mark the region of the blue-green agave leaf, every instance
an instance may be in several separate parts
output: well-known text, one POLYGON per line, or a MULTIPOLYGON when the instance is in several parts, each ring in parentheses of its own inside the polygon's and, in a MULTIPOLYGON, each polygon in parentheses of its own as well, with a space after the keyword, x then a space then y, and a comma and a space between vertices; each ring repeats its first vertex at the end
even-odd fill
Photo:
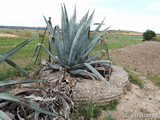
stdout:
POLYGON ((76 69, 78 70, 70 71, 69 71, 71 74, 78 75, 88 76, 89 72, 86 70, 80 69, 76 69), (87 75, 87 73, 88 73, 88 74, 87 75))
POLYGON ((10 59, 6 59, 5 62, 9 64, 11 66, 19 71, 25 75, 26 77, 31 78, 26 71, 25 71, 11 60, 10 59))
POLYGON ((58 70, 60 69, 60 65, 54 65, 48 62, 45 62, 52 68, 58 70))
POLYGON ((98 31, 99 33, 99 30, 103 24, 105 19, 105 17, 102 21, 97 27, 91 35, 90 38, 91 40, 97 33, 98 31))
POLYGON ((13 120, 8 116, 4 113, 4 112, 0 110, 0 120, 13 120))
MULTIPOLYGON (((28 74, 29 73, 27 73, 20 67, 11 60, 10 59, 6 59, 5 62, 9 64, 9 65, 13 67, 24 74, 26 77, 31 78, 28 74)), ((0 56, 4 55, 4 53, 0 52, 0 56)))
POLYGON ((76 6, 75 6, 73 15, 70 21, 70 23, 69 27, 70 25, 69 30, 69 39, 72 40, 74 39, 76 32, 76 6))
POLYGON ((103 51, 98 51, 98 52, 83 62, 87 63, 91 61, 101 54, 102 52, 103 51))
POLYGON ((90 16, 87 21, 85 26, 87 30, 90 26, 91 28, 91 25, 93 18, 95 10, 93 10, 92 14, 90 16))
POLYGON ((76 54, 79 49, 78 48, 80 42, 79 38, 80 38, 83 32, 84 28, 84 23, 78 31, 74 39, 70 50, 69 61, 68 61, 70 65, 75 59, 76 54))
POLYGON ((106 32, 110 27, 109 27, 105 29, 98 34, 94 35, 96 36, 90 37, 91 42, 89 46, 89 48, 92 47, 94 47, 97 43, 102 34, 106 32))
POLYGON ((64 45, 63 44, 61 40, 60 39, 60 33, 59 26, 57 26, 56 31, 54 45, 56 53, 56 55, 57 55, 59 59, 59 62, 63 67, 66 63, 65 64, 66 54, 63 48, 64 45))
POLYGON ((111 64, 113 63, 109 60, 98 60, 96 61, 92 61, 88 63, 91 64, 96 64, 107 63, 111 64))
POLYGON ((80 21, 80 23, 78 25, 77 30, 86 22, 88 17, 89 11, 83 16, 83 17, 80 21))
POLYGON ((62 40, 65 45, 67 45, 67 43, 70 44, 71 42, 71 40, 69 38, 69 21, 67 11, 64 3, 61 7, 62 7, 62 16, 61 21, 62 35, 62 40))
POLYGON ((1 63, 9 57, 15 53, 26 45, 34 39, 39 33, 38 31, 36 34, 29 39, 20 44, 9 51, 5 53, 5 54, 0 57, 0 63, 1 63))
POLYGON ((21 104, 26 107, 39 112, 42 113, 49 115, 51 115, 55 117, 59 117, 57 114, 49 112, 50 111, 47 111, 33 103, 20 97, 16 96, 6 93, 0 93, 0 99, 2 99, 14 102, 20 104, 21 104))
POLYGON ((98 71, 88 63, 84 63, 85 66, 93 72, 96 76, 109 85, 111 84, 98 72, 98 71))
POLYGON ((26 79, 24 80, 8 80, 0 81, 0 86, 12 85, 17 84, 22 84, 29 83, 38 82, 45 81, 45 79, 26 79))
POLYGON ((38 50, 38 47, 41 46, 44 50, 44 51, 50 55, 55 61, 59 63, 59 60, 46 48, 43 44, 39 43, 35 46, 35 48, 33 56, 33 58, 38 50))

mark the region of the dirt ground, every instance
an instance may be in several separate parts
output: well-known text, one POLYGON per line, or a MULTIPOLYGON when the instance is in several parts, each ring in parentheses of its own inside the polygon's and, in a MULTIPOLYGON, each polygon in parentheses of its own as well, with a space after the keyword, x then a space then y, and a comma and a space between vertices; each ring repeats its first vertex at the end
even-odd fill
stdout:
MULTIPOLYGON (((146 78, 143 74, 160 74, 160 42, 143 42, 141 43, 132 45, 110 51, 110 55, 115 59, 117 64, 121 66, 130 66, 128 67, 133 68, 135 67, 142 72, 135 73, 139 75, 140 79, 144 81, 145 88, 141 89, 136 85, 132 84, 130 84, 131 91, 127 91, 126 93, 122 95, 120 99, 120 103, 115 111, 111 111, 110 114, 117 120, 160 120, 160 89, 159 87, 154 85, 151 81, 146 78)), ((104 112, 105 116, 106 112, 104 112)))
POLYGON ((160 74, 160 42, 142 42, 142 43, 131 45, 118 49, 112 50, 110 52, 111 56, 115 59, 118 64, 119 65, 124 66, 128 66, 132 68, 136 67, 137 68, 144 73, 155 74, 160 74))
POLYGON ((0 32, 0 37, 18 37, 18 35, 11 34, 1 33, 0 32))

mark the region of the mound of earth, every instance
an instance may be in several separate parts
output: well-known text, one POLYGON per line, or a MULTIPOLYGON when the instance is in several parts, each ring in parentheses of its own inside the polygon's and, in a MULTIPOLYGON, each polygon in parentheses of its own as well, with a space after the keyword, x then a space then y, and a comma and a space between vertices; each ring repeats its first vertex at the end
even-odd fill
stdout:
MULTIPOLYGON (((110 51, 110 55, 115 59, 118 65, 124 66, 128 66, 131 68, 137 68, 142 72, 135 72, 144 83, 145 88, 141 89, 138 86, 131 83, 129 84, 130 86, 131 91, 127 91, 126 94, 123 94, 120 99, 120 103, 117 107, 115 111, 111 111, 110 114, 115 118, 118 120, 147 120, 160 119, 160 88, 153 83, 149 80, 143 75, 140 73, 147 73, 160 74, 160 68, 159 63, 160 65, 160 42, 144 42, 132 45, 131 45, 121 48, 113 50, 110 51)), ((104 115, 106 115, 106 112, 104 112, 104 115)))
POLYGON ((110 51, 110 55, 115 59, 118 65, 123 66, 129 66, 131 68, 138 68, 141 72, 145 73, 160 74, 160 42, 155 42, 151 41, 153 42, 144 42, 137 44, 130 45, 125 47, 113 50, 110 51))

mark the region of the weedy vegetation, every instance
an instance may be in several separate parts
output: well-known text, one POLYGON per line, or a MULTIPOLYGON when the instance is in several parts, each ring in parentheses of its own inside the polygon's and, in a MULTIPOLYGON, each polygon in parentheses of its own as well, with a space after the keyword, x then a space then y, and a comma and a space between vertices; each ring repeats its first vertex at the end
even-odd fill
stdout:
POLYGON ((134 84, 139 86, 140 88, 144 88, 144 84, 142 80, 138 77, 139 76, 134 73, 129 73, 129 81, 134 84))
POLYGON ((116 108, 120 101, 118 100, 120 99, 117 99, 110 101, 109 104, 107 104, 101 107, 103 110, 107 111, 111 110, 110 111, 116 110, 116 108))
MULTIPOLYGON (((140 79, 138 75, 133 72, 132 72, 130 68, 126 66, 123 67, 126 72, 128 72, 129 77, 128 75, 129 79, 129 81, 134 84, 139 86, 141 89, 144 88, 144 84, 142 80, 140 79)), ((139 69, 137 68, 132 68, 132 70, 136 71, 139 69)), ((128 87, 127 89, 130 91, 130 90, 128 87)))
POLYGON ((158 75, 147 75, 147 78, 152 81, 155 85, 160 86, 160 76, 158 75))
POLYGON ((105 120, 117 120, 111 116, 109 112, 110 111, 116 110, 116 108, 120 101, 118 100, 120 99, 116 99, 109 102, 109 103, 103 106, 99 106, 94 104, 91 102, 89 102, 85 105, 83 105, 77 109, 78 111, 77 116, 83 116, 84 120, 96 119, 105 120), (102 110, 106 111, 106 115, 105 117, 100 119, 100 117, 102 110))

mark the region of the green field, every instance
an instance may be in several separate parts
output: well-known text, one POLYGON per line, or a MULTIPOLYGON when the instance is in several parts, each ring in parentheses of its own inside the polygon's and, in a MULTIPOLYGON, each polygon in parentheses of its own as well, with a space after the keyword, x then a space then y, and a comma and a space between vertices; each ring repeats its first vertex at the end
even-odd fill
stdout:
MULTIPOLYGON (((103 37, 105 41, 106 42, 109 49, 113 49, 123 47, 131 44, 138 43, 142 41, 142 36, 124 35, 120 35, 108 34, 110 35, 105 34, 103 37)), ((41 41, 43 39, 38 37, 31 42, 23 48, 20 50, 15 54, 10 57, 13 61, 21 66, 25 67, 26 66, 29 64, 34 63, 35 59, 31 60, 31 58, 33 54, 35 45, 41 41)), ((27 39, 31 38, 26 36, 24 37, 15 37, 17 38, 9 37, 0 37, 0 52, 2 52, 4 53, 8 51, 14 47, 21 43, 27 39)), ((5 63, 1 63, 0 66, 0 80, 5 79, 7 75, 6 75, 5 76, 7 69, 9 73, 6 73, 8 74, 12 73, 14 71, 15 73, 15 70, 12 71, 12 68, 6 64, 5 63)), ((48 55, 42 50, 41 55, 41 59, 48 59, 48 55)), ((44 44, 47 48, 48 46, 48 38, 47 35, 44 41, 44 44)), ((6 33, 12 32, 12 34, 14 34, 13 30, 9 31, 7 29, 7 32, 4 30, 0 30, 0 33, 6 33)), ((100 42, 99 41, 94 50, 99 50, 100 46, 100 42)), ((23 36, 25 35, 25 31, 23 30, 23 36)), ((22 33, 19 29, 19 34, 22 33)), ((42 31, 41 33, 42 35, 44 31, 42 31)), ((16 33, 17 35, 17 31, 16 29, 16 33)), ((28 31, 28 30, 26 31, 27 33, 28 31)), ((35 31, 34 32, 35 34, 35 31)))
MULTIPOLYGON (((112 49, 119 48, 129 45, 141 42, 143 38, 142 36, 138 36, 137 34, 137 36, 129 35, 118 35, 111 34, 107 35, 103 35, 103 37, 108 47, 108 49, 112 49)), ((96 47, 95 50, 98 50, 100 46, 100 42, 99 42, 96 47)))

